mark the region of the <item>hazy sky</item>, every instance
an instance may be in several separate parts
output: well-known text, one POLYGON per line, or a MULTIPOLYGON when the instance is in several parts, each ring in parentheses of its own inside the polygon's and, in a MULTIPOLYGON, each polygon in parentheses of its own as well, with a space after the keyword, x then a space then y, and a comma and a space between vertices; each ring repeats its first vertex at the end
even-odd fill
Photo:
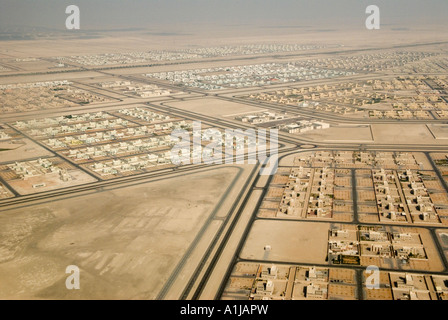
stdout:
POLYGON ((13 26, 42 27, 57 29, 65 29, 65 7, 71 4, 79 6, 81 13, 81 26, 85 29, 99 29, 139 27, 148 28, 164 26, 181 29, 192 25, 213 24, 223 27, 227 25, 247 25, 266 26, 303 25, 315 27, 327 27, 332 25, 337 27, 363 24, 366 18, 365 9, 369 4, 374 4, 379 6, 381 10, 381 21, 383 25, 393 25, 397 27, 422 26, 431 23, 445 23, 448 19, 448 0, 293 0, 68 0, 0 0, 0 28, 4 29, 13 26))

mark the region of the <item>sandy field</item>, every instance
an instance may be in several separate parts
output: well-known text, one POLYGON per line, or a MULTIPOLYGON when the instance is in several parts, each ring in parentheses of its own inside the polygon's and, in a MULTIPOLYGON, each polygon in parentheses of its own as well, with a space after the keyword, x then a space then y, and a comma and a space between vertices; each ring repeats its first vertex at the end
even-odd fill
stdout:
MULTIPOLYGON (((197 173, 134 186, 51 202, 46 204, 3 211, 0 219, 0 299, 48 299, 134 299, 154 299, 192 242, 210 218, 210 228, 222 221, 213 219, 218 212, 214 209, 227 189, 233 185, 239 171, 237 167, 223 167, 197 173), (67 290, 65 286, 66 275, 65 270, 69 264, 80 267, 81 290, 67 290)), ((226 200, 218 210, 228 210, 229 206, 226 200)), ((199 243, 211 240, 199 238, 199 243)))
POLYGON ((314 130, 309 133, 301 134, 300 137, 316 140, 316 141, 341 142, 347 141, 348 142, 372 142, 373 140, 371 132, 369 125, 338 125, 340 126, 331 127, 327 129, 318 130, 314 130))
POLYGON ((436 139, 441 140, 448 139, 448 125, 442 124, 428 124, 427 126, 430 131, 434 137, 436 139))
POLYGON ((448 142, 441 140, 435 140, 428 128, 425 124, 372 124, 372 130, 375 142, 375 143, 388 144, 445 144, 448 142))
POLYGON ((326 263, 328 234, 329 224, 325 223, 278 221, 270 221, 258 220, 253 225, 240 256, 243 259, 250 259, 272 261, 297 262, 308 263, 317 263, 322 264, 326 263), (263 250, 266 245, 271 245, 271 252, 263 250))
MULTIPOLYGON (((0 156, 0 162, 5 163, 14 161, 18 161, 32 158, 41 157, 53 156, 53 154, 41 147, 35 143, 28 139, 24 138, 25 139, 20 139, 21 146, 18 147, 14 146, 14 149, 10 150, 1 151, 0 156)), ((20 143, 15 143, 18 144, 20 143)))
POLYGON ((263 109, 247 105, 231 102, 218 99, 208 98, 204 99, 190 100, 187 101, 166 103, 165 105, 170 106, 184 110, 207 115, 212 116, 228 116, 226 117, 235 116, 241 114, 253 112, 256 113, 261 112, 266 110, 263 109))

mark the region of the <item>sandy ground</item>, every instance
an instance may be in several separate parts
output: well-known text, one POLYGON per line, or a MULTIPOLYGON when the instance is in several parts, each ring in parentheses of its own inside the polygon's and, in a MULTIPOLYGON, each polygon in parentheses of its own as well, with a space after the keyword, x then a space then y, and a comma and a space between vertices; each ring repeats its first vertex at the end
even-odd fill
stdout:
POLYGON ((363 28, 359 28, 358 22, 348 23, 344 20, 342 24, 312 25, 298 21, 293 24, 286 24, 280 27, 265 25, 261 28, 257 25, 232 25, 218 26, 212 22, 208 24, 193 23, 180 29, 178 24, 161 25, 151 24, 151 29, 139 32, 119 31, 113 33, 107 32, 103 33, 99 32, 94 33, 100 38, 88 39, 75 39, 66 35, 58 39, 15 41, 4 41, 9 54, 14 53, 19 57, 41 57, 59 55, 69 55, 94 54, 112 52, 119 52, 186 47, 194 44, 202 46, 231 45, 238 45, 250 43, 290 43, 293 39, 295 43, 313 43, 320 41, 330 44, 338 44, 342 42, 347 46, 357 46, 372 47, 387 44, 397 45, 408 42, 445 40, 446 26, 429 24, 426 28, 422 29, 418 26, 408 26, 402 29, 389 25, 382 26, 381 31, 375 33, 363 28), (162 30, 166 35, 161 34, 162 30))
POLYGON ((425 155, 424 153, 414 152, 413 153, 414 157, 418 163, 422 165, 424 170, 433 170, 433 169, 428 159, 425 155))
POLYGON ((413 232, 417 232, 419 233, 428 259, 426 263, 417 263, 411 264, 411 268, 417 270, 425 270, 436 271, 440 272, 444 270, 444 267, 438 251, 436 246, 430 233, 429 230, 425 229, 418 228, 412 229, 407 229, 403 228, 404 230, 413 232))
POLYGON ((3 152, 9 150, 14 150, 19 148, 23 146, 23 144, 12 143, 8 142, 0 142, 0 150, 3 150, 3 152))
POLYGON ((309 133, 301 134, 300 137, 312 139, 317 141, 340 142, 373 142, 371 131, 369 125, 341 125, 339 126, 331 127, 327 129, 318 130, 314 130, 309 133))
POLYGON ((24 138, 25 139, 20 139, 21 146, 17 147, 15 145, 15 149, 11 150, 1 151, 0 156, 0 162, 3 163, 23 160, 32 158, 39 157, 53 156, 53 154, 41 147, 35 143, 28 139, 24 138))
POLYGON ((448 232, 445 232, 447 231, 443 229, 438 229, 437 232, 438 237, 439 241, 439 242, 444 248, 448 248, 448 232))
POLYGON ((203 99, 191 100, 181 102, 167 103, 166 105, 185 110, 189 111, 208 115, 213 116, 232 116, 234 115, 252 112, 256 113, 261 112, 266 110, 264 109, 242 104, 210 98, 203 99))
POLYGON ((238 172, 237 167, 225 167, 189 175, 80 197, 51 202, 43 205, 4 211, 0 218, 0 298, 17 299, 27 298, 96 299, 118 299, 143 298, 154 299, 189 246, 238 172), (65 285, 65 268, 69 265, 77 265, 81 270, 81 290, 66 290, 65 285))
POLYGON ((372 127, 373 136, 374 136, 375 143, 388 144, 445 144, 446 142, 442 140, 435 140, 425 124, 374 124, 370 127, 372 127))
POLYGON ((440 140, 444 139, 448 139, 448 125, 442 124, 428 124, 427 126, 428 128, 431 132, 435 139, 440 139, 440 140))
POLYGON ((300 136, 304 138, 309 138, 317 141, 340 142, 359 142, 383 144, 448 144, 448 127, 443 125, 435 126, 431 126, 423 124, 373 124, 371 125, 347 126, 343 125, 334 127, 327 129, 313 131, 300 136))
POLYGON ((253 225, 240 256, 242 259, 250 259, 272 261, 315 263, 324 264, 327 254, 327 245, 329 224, 325 223, 278 221, 268 221, 258 220, 253 225), (263 250, 266 245, 271 245, 271 252, 263 250))

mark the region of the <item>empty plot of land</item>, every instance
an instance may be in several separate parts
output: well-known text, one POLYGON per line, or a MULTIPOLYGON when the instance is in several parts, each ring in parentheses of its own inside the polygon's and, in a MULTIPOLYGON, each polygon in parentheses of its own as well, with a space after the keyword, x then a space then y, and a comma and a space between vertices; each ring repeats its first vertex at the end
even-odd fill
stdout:
POLYGON ((435 140, 433 136, 426 125, 422 124, 372 124, 372 130, 375 142, 375 143, 396 144, 435 144, 446 143, 439 140, 435 140))
POLYGON ((339 126, 331 127, 327 129, 323 130, 314 130, 309 133, 304 134, 301 136, 319 141, 337 141, 344 142, 342 141, 365 142, 373 142, 371 131, 369 125, 341 125, 339 126))
POLYGON ((201 99, 184 101, 180 102, 169 103, 169 106, 192 112, 204 114, 211 116, 232 116, 240 114, 255 112, 261 112, 266 110, 251 106, 234 102, 220 100, 220 99, 207 98, 205 99, 201 99))
MULTIPOLYGON (((35 206, 30 210, 20 208, 2 212, 0 219, 1 230, 0 237, 0 298, 18 299, 25 298, 91 299, 155 299, 162 287, 203 227, 217 210, 229 210, 230 205, 227 200, 217 207, 218 203, 227 189, 232 188, 238 171, 232 166, 154 182, 57 201, 35 206), (67 290, 65 286, 66 268, 69 264, 80 267, 81 290, 67 290)), ((196 246, 203 247, 202 243, 209 243, 208 228, 196 246)), ((211 226, 222 221, 213 219, 211 226)), ((200 259, 192 259, 197 265, 200 259)))
POLYGON ((241 253, 241 258, 246 259, 273 261, 312 263, 325 263, 327 246, 328 232, 328 224, 322 223, 278 221, 265 221, 259 220, 254 223, 241 253), (272 248, 269 252, 263 248, 268 245, 272 248))
POLYGON ((46 150, 35 143, 28 139, 20 139, 20 141, 9 144, 10 143, 2 143, 3 147, 0 147, 1 152, 0 157, 0 163, 3 163, 22 160, 32 158, 51 156, 54 154, 46 150))
POLYGON ((431 132, 435 139, 448 139, 448 125, 444 124, 428 124, 427 126, 428 128, 431 132))

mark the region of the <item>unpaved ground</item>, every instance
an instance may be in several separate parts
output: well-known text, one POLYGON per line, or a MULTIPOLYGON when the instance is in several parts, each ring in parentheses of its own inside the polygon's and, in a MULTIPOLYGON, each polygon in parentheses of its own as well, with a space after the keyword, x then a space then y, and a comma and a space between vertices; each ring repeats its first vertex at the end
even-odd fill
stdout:
MULTIPOLYGON (((241 188, 239 179, 234 180, 240 169, 230 166, 178 177, 75 198, 71 198, 42 205, 3 211, 0 217, 0 298, 5 299, 39 298, 74 299, 106 299, 155 298, 176 265, 211 214, 219 214, 213 210, 229 186, 231 190, 241 188), (68 265, 77 265, 81 271, 81 290, 66 290, 65 285, 65 270, 68 265)), ((219 209, 228 210, 229 204, 226 200, 219 209)))

